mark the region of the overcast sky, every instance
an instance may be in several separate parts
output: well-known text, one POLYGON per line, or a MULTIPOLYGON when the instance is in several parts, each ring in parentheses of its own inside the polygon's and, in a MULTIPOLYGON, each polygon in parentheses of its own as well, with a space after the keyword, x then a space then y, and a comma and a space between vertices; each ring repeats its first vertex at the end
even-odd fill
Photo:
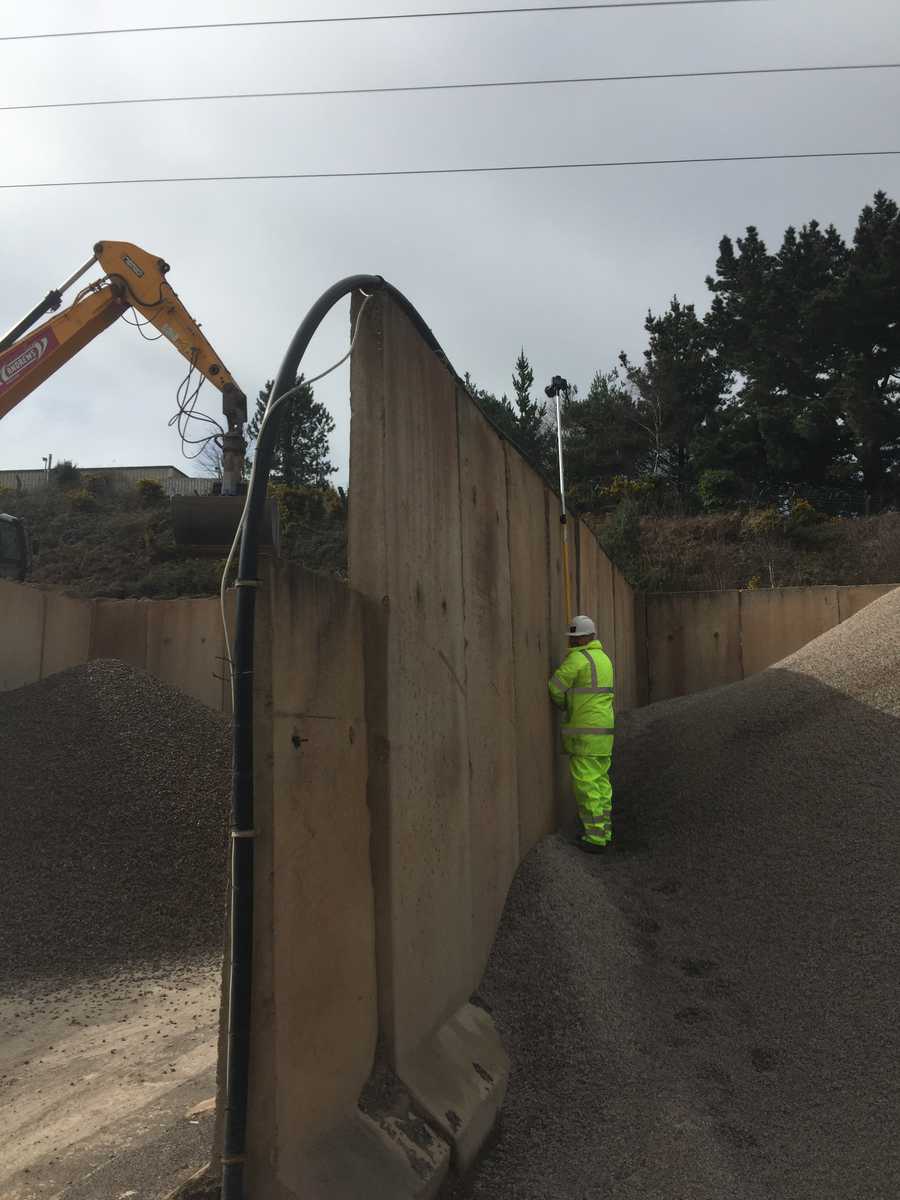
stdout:
MULTIPOLYGON (((492 391, 508 391, 514 358, 524 344, 541 386, 556 372, 586 388, 594 371, 612 366, 620 349, 640 355, 646 309, 661 310, 674 293, 705 311, 719 239, 755 223, 773 244, 788 226, 817 218, 851 237, 856 215, 879 187, 900 199, 900 157, 365 180, 210 183, 0 191, 3 281, 0 323, 4 331, 85 259, 100 238, 132 241, 171 263, 170 281, 250 398, 273 375, 297 324, 316 297, 335 280, 354 272, 381 273, 412 298, 456 365, 492 391)), ((210 174, 327 171, 899 148, 900 70, 820 75, 626 83, 409 95, 237 101, 1 114, 4 182, 210 174)), ((757 4, 524 15, 0 42, 0 104, 214 92, 367 86, 581 75, 900 61, 898 0, 772 0, 757 4)), ((39 467, 46 453, 87 465, 172 463, 194 474, 168 424, 184 362, 166 343, 151 345, 120 321, 21 403, 0 425, 0 468, 39 467)), ((413 11, 454 7, 443 0, 158 0, 154 3, 45 0, 39 7, 0 2, 3 34, 91 27, 413 11)), ((332 455, 346 481, 349 419, 348 374, 343 368, 317 389, 337 421, 332 455)), ((312 375, 346 351, 349 309, 342 304, 313 342, 305 364, 312 375)), ((218 394, 205 388, 207 407, 218 412, 218 394)))

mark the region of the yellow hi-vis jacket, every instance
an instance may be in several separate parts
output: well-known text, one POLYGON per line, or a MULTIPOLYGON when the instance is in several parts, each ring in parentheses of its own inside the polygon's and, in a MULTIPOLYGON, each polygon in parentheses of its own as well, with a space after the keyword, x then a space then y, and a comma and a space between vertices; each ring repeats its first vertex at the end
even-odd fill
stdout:
POLYGON ((612 754, 614 725, 614 684, 613 667, 599 640, 594 639, 585 646, 572 648, 548 684, 551 699, 557 707, 566 711, 567 719, 561 730, 565 754, 582 756, 606 756, 612 754))

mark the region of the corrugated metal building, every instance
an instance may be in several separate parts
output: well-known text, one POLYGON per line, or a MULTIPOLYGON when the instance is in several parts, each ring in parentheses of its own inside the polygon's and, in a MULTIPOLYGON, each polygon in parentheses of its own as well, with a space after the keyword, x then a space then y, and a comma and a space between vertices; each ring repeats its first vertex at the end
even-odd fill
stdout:
MULTIPOLYGON (((129 489, 134 487, 140 479, 148 479, 159 483, 167 496, 198 495, 211 495, 215 481, 212 477, 190 477, 172 465, 151 465, 145 466, 102 467, 78 467, 82 477, 91 476, 110 479, 114 489, 129 489)), ((0 470, 0 488, 6 488, 12 491, 34 491, 46 486, 48 479, 45 469, 0 470)))

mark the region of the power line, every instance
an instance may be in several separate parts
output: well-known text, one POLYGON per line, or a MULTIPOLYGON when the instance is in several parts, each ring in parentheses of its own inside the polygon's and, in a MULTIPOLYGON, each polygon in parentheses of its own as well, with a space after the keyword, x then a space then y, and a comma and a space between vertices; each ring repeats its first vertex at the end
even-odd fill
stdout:
POLYGON ((494 89, 641 81, 654 81, 809 73, 886 70, 900 68, 900 63, 870 63, 833 65, 765 68, 595 76, 584 76, 538 79, 323 89, 265 92, 233 93, 73 101, 10 105, 0 105, 0 111, 25 111, 90 107, 239 100, 299 98, 431 92, 482 89, 494 89))
POLYGON ((0 183, 0 190, 43 189, 47 188, 194 183, 350 179, 530 172, 699 164, 708 164, 900 156, 900 150, 853 151, 714 156, 642 160, 626 160, 435 168, 229 175, 211 175, 33 182, 29 183, 0 183))
POLYGON ((0 42, 98 36, 260 27, 341 24, 521 14, 671 7, 752 3, 766 3, 770 0, 613 0, 615 2, 528 6, 346 16, 279 19, 138 27, 93 29, 0 36, 0 42))

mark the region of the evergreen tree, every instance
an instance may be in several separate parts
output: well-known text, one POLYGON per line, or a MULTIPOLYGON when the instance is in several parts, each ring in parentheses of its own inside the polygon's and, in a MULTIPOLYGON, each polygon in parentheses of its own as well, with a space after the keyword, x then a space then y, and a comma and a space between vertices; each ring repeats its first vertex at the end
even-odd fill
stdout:
POLYGON ((771 256, 754 226, 749 227, 745 238, 737 240, 737 254, 730 238, 721 240, 716 279, 706 279, 714 297, 705 327, 724 364, 738 373, 742 382, 736 394, 708 422, 705 452, 710 465, 733 467, 750 480, 774 485, 801 480, 823 483, 846 441, 831 394, 832 348, 824 329, 822 299, 845 270, 848 251, 834 227, 824 230, 814 221, 800 230, 787 229, 779 252, 771 256))
POLYGON ((896 497, 900 488, 900 209, 884 192, 876 193, 873 204, 865 207, 860 215, 846 272, 832 283, 830 294, 823 299, 823 307, 830 318, 827 327, 833 341, 837 371, 830 391, 854 439, 853 451, 867 497, 878 507, 896 497))
POLYGON ((481 409, 491 418, 494 423, 511 441, 515 441, 517 432, 517 419, 515 411, 505 396, 499 399, 493 394, 484 389, 478 387, 467 371, 464 377, 464 381, 469 392, 481 409))
POLYGON ((555 428, 548 418, 546 402, 532 398, 531 392, 534 382, 533 371, 523 349, 516 361, 516 369, 512 379, 515 399, 513 403, 505 394, 498 399, 494 394, 478 387, 467 371, 463 379, 471 395, 513 445, 545 476, 555 470, 556 454, 556 437, 555 428))
POLYGON ((589 507, 596 502, 600 488, 614 476, 635 477, 646 467, 647 439, 642 427, 637 404, 631 391, 622 384, 616 370, 606 373, 596 372, 585 398, 576 398, 564 406, 563 429, 567 486, 575 505, 589 507))
MULTIPOLYGON (((534 384, 534 374, 523 347, 516 361, 512 380, 514 392, 514 410, 516 414, 516 443, 526 456, 545 474, 552 471, 556 456, 556 441, 555 428, 548 417, 546 401, 532 397, 531 390, 534 384)), ((504 395, 503 400, 509 403, 504 395)))
POLYGON ((620 355, 620 362, 634 391, 637 415, 646 437, 651 474, 671 477, 682 490, 689 484, 693 474, 692 451, 700 431, 727 391, 731 374, 712 349, 705 326, 697 316, 693 305, 682 305, 676 296, 665 313, 658 317, 649 312, 644 326, 649 338, 642 365, 633 365, 623 351, 620 355))
MULTIPOLYGON (((298 381, 302 386, 298 394, 283 404, 274 419, 278 421, 272 467, 272 480, 293 487, 326 488, 330 476, 336 471, 329 458, 329 438, 334 430, 334 422, 324 405, 315 400, 311 385, 303 383, 302 375, 298 381)), ((253 443, 257 439, 273 384, 269 380, 258 396, 255 413, 247 428, 248 439, 253 443)))

